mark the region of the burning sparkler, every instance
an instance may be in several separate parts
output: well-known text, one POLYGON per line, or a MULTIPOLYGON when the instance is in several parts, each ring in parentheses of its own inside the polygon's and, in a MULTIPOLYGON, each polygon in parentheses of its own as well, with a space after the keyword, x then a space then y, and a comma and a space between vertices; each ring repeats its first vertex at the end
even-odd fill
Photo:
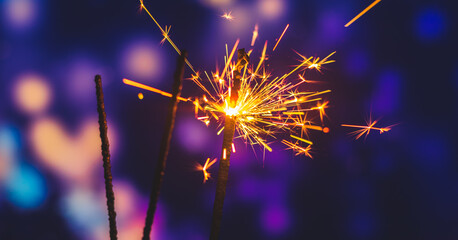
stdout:
MULTIPOLYGON (((234 134, 236 139, 243 139, 247 144, 260 146, 264 150, 271 151, 270 141, 280 138, 282 143, 299 154, 311 157, 310 151, 313 142, 308 139, 308 130, 317 130, 325 133, 329 132, 329 128, 324 127, 325 110, 328 104, 321 96, 327 94, 330 90, 315 92, 298 90, 309 82, 303 77, 306 72, 315 69, 321 72, 321 66, 335 61, 329 59, 335 52, 321 60, 317 57, 306 57, 299 54, 302 58, 296 67, 283 75, 273 76, 265 66, 268 41, 265 42, 259 61, 255 64, 248 64, 252 49, 246 53, 244 49, 238 49, 239 40, 237 40, 229 53, 226 45, 225 65, 222 71, 217 70, 208 72, 204 70, 205 82, 187 59, 186 63, 193 72, 191 79, 203 92, 202 96, 178 99, 185 102, 193 102, 196 118, 208 125, 212 123, 219 126, 218 135, 223 132, 223 144, 218 175, 211 235, 211 239, 217 239, 219 233, 231 152, 236 152, 233 144, 234 134), (293 78, 297 73, 300 78, 293 78), (285 137, 291 138, 291 140, 282 139, 285 137), (319 117, 319 122, 315 119, 319 117)), ((164 37, 163 41, 167 40, 176 51, 182 54, 169 35, 170 27, 163 29, 141 1, 141 6, 148 14, 158 27, 164 37)), ((169 98, 172 94, 123 78, 124 83, 133 86, 158 93, 169 98)), ((207 170, 216 162, 208 159, 204 166, 200 168, 204 175, 204 183, 210 176, 207 170)), ((272 51, 276 49, 289 26, 288 24, 276 42, 272 51)), ((256 25, 252 41, 253 45, 258 34, 256 25)), ((222 16, 227 19, 232 19, 230 12, 222 16)))
MULTIPOLYGON (((335 61, 329 59, 335 52, 322 59, 318 57, 306 57, 298 53, 301 58, 300 63, 292 70, 280 76, 273 77, 264 66, 266 59, 267 41, 264 45, 259 62, 251 65, 247 64, 242 66, 238 61, 232 62, 240 40, 237 40, 229 54, 226 44, 225 66, 222 71, 204 72, 209 88, 204 85, 204 81, 187 60, 187 64, 193 72, 191 79, 204 91, 204 96, 192 98, 178 98, 182 101, 188 101, 194 104, 196 118, 208 125, 213 122, 219 125, 218 136, 224 129, 224 122, 225 116, 232 116, 235 120, 237 138, 241 138, 251 145, 258 145, 267 150, 273 151, 267 142, 267 138, 276 138, 276 134, 281 132, 298 134, 302 137, 307 133, 306 129, 318 130, 326 133, 330 129, 322 127, 327 106, 328 102, 319 103, 324 100, 319 96, 331 92, 327 90, 316 92, 302 92, 298 90, 299 86, 310 82, 303 78, 305 71, 315 69, 321 72, 321 66, 335 61), (238 72, 236 68, 240 68, 240 85, 238 90, 234 92, 235 82, 234 74, 238 72), (307 112, 316 111, 320 117, 319 126, 312 118, 307 116, 307 112), (294 73, 300 73, 296 83, 285 81, 294 73), (234 101, 234 95, 237 95, 238 99, 234 101)), ((142 1, 141 6, 156 24, 164 37, 180 55, 180 52, 167 33, 170 28, 164 29, 149 12, 142 1)), ((170 98, 171 94, 124 78, 123 83, 158 93, 170 98)), ((289 26, 288 24, 275 44, 276 48, 289 26)), ((253 34, 253 40, 257 37, 257 26, 253 34)), ((247 57, 253 52, 249 51, 247 57)))

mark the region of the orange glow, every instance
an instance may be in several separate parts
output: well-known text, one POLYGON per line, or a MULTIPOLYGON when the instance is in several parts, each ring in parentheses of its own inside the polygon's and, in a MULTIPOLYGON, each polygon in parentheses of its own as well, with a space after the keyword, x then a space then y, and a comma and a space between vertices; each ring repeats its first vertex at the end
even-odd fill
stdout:
POLYGON ((33 114, 37 114, 46 110, 52 98, 52 92, 47 82, 41 77, 34 74, 28 74, 19 77, 13 91, 14 95, 14 100, 18 107, 23 111, 27 113, 33 114))
POLYGON ((234 17, 230 14, 233 12, 225 12, 221 17, 231 21, 232 20, 234 20, 234 17))
POLYGON ((226 149, 223 149, 223 159, 225 160, 227 156, 226 149))
MULTIPOLYGON (((31 149, 37 157, 37 160, 40 165, 59 175, 64 180, 76 184, 87 183, 90 178, 92 172, 99 166, 100 156, 100 146, 99 127, 96 119, 91 118, 84 120, 82 124, 76 130, 70 130, 60 121, 56 119, 47 117, 43 117, 33 122, 30 127, 30 131, 27 136, 30 142, 31 149)), ((110 150, 114 153, 117 147, 116 130, 116 126, 110 125, 110 131, 107 133, 110 141, 110 150)))
POLYGON ((327 127, 324 127, 323 130, 324 133, 329 133, 330 131, 331 130, 327 127))
POLYGON ((287 24, 284 30, 276 43, 273 49, 274 52, 278 44, 281 40, 289 26, 289 24, 287 24))
POLYGON ((234 143, 232 143, 232 150, 234 154, 236 151, 234 143))
POLYGON ((352 23, 358 19, 368 11, 381 1, 382 0, 375 0, 374 2, 367 7, 361 12, 346 24, 345 27, 347 27, 351 25, 352 23))
POLYGON ((138 93, 138 97, 141 101, 144 97, 142 93, 138 93))
MULTIPOLYGON (((129 85, 146 90, 160 94, 167 97, 172 97, 172 94, 168 93, 152 87, 127 79, 124 78, 123 81, 123 83, 129 85)), ((189 100, 181 97, 178 97, 178 100, 184 101, 188 101, 189 100)))

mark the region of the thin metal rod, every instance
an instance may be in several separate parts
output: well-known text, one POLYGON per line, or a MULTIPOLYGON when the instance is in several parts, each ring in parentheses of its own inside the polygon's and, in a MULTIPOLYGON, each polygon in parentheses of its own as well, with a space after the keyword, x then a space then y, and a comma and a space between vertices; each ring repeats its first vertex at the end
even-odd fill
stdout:
MULTIPOLYGON (((211 227, 210 240, 217 240, 219 236, 223 212, 224 201, 226 192, 226 187, 228 179, 231 153, 236 121, 235 116, 225 116, 225 124, 223 137, 222 154, 220 160, 215 197, 211 227)), ((238 93, 241 83, 241 69, 248 63, 249 59, 244 49, 238 49, 238 55, 237 66, 234 72, 234 80, 231 94, 230 105, 231 107, 235 107, 238 99, 238 93)))
POLYGON ((107 134, 108 131, 104 101, 104 97, 102 87, 102 80, 100 75, 96 75, 95 78, 96 88, 97 104, 97 108, 99 119, 99 127, 101 142, 101 147, 103 159, 103 163, 105 184, 105 189, 107 201, 107 205, 109 221, 109 231, 111 240, 117 240, 116 214, 114 204, 114 194, 113 189, 111 167, 109 146, 109 142, 107 134))
POLYGON ((153 223, 159 195, 161 186, 165 172, 167 158, 175 120, 178 98, 180 96, 184 71, 185 64, 187 55, 186 51, 182 51, 177 61, 177 67, 174 76, 174 80, 172 92, 172 96, 169 107, 169 110, 166 117, 166 121, 160 147, 159 155, 157 165, 155 171, 149 203, 147 213, 145 220, 145 224, 143 232, 143 240, 149 240, 153 223))

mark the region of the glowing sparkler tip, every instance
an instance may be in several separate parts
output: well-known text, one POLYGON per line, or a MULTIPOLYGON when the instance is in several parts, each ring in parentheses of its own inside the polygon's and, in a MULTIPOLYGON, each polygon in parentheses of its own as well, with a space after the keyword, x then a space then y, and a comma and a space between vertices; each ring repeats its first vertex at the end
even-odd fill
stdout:
POLYGON ((324 127, 322 131, 324 132, 322 133, 329 133, 330 131, 331 130, 327 127, 324 127))
POLYGON ((239 109, 240 107, 238 106, 233 108, 230 107, 226 108, 225 113, 228 116, 235 116, 239 114, 239 109))

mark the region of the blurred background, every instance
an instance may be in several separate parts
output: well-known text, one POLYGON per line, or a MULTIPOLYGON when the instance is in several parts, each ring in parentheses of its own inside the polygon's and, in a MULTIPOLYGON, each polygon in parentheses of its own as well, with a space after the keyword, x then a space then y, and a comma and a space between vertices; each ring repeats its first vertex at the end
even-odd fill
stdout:
MULTIPOLYGON (((265 41, 274 42, 289 22, 290 27, 268 62, 277 72, 285 72, 300 59, 293 51, 309 56, 323 57, 334 51, 336 63, 327 65, 322 74, 312 74, 310 79, 324 81, 318 88, 331 90, 325 123, 331 130, 329 134, 313 133, 310 138, 314 141, 313 159, 299 156, 277 144, 272 153, 255 152, 240 140, 234 141, 237 151, 232 158, 220 239, 458 239, 458 157, 457 142, 458 102, 457 17, 453 1, 382 1, 348 28, 343 26, 373 1, 369 0, 332 0, 308 1, 274 0, 178 0, 174 1, 144 1, 161 25, 172 25, 170 35, 179 48, 188 50, 190 62, 199 70, 212 70, 223 62, 226 42, 231 48, 237 38, 241 39, 240 46, 248 49, 255 24, 259 25, 259 36, 253 52, 259 54, 265 41), (354 129, 339 127, 342 123, 363 125, 370 114, 382 127, 399 123, 388 133, 373 132, 365 139, 355 140, 347 134, 354 129), (233 21, 222 18, 222 14, 232 11, 233 21)), ((101 0, 81 1, 29 0, 0 0, 0 239, 108 239, 108 228, 93 75, 102 74, 110 136, 119 239, 140 239, 150 188, 169 99, 146 91, 143 100, 136 98, 140 90, 123 84, 121 78, 128 78, 170 92, 177 53, 166 43, 160 44, 162 37, 156 26, 140 8, 138 1, 101 0)), ((153 239, 208 239, 215 187, 214 178, 203 185, 203 173, 195 170, 196 163, 203 164, 207 157, 219 157, 222 137, 216 135, 216 126, 206 126, 194 118, 192 104, 180 103, 165 177, 153 231, 153 239)), ((183 83, 183 96, 195 96, 201 92, 190 80, 183 83)), ((208 171, 216 176, 217 165, 208 171)))

